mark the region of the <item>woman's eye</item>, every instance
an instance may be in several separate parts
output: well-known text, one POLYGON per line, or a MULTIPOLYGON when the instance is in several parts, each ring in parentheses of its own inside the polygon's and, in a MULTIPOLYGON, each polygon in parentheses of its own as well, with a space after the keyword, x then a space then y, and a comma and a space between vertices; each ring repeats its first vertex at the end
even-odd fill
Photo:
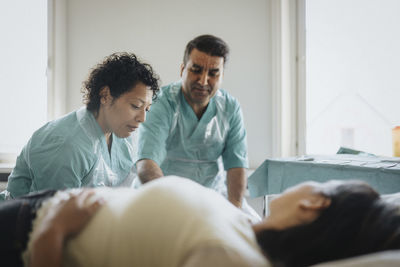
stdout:
POLYGON ((133 109, 137 110, 141 108, 135 105, 131 104, 132 108, 135 108, 133 109))

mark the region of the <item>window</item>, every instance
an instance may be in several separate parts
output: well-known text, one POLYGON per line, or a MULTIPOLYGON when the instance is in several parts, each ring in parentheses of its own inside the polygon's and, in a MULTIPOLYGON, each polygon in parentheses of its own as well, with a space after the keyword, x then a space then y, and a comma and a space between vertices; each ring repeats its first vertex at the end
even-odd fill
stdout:
POLYGON ((17 1, 0 1, 0 30, 2 34, 0 48, 1 57, 0 66, 1 95, 0 100, 0 123, 1 127, 0 136, 0 161, 11 154, 12 159, 18 154, 33 132, 45 123, 47 119, 47 80, 46 76, 47 60, 47 0, 21 0, 17 1))
POLYGON ((400 124, 400 26, 400 1, 394 0, 306 0, 306 150, 307 154, 333 154, 342 146, 380 155, 392 156, 392 128, 400 124))

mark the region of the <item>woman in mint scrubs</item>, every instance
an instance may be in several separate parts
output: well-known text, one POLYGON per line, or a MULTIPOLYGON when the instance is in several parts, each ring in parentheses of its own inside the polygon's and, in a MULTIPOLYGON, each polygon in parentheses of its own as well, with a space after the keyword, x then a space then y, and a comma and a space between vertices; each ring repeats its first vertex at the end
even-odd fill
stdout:
POLYGON ((14 198, 28 193, 45 189, 60 189, 82 187, 117 186, 129 186, 135 176, 134 157, 134 151, 131 135, 146 118, 146 114, 159 89, 157 76, 153 71, 150 65, 140 62, 133 53, 117 53, 111 55, 93 69, 84 85, 85 101, 86 106, 48 123, 36 131, 23 149, 17 159, 16 165, 8 179, 7 191, 2 192, 0 198, 5 199, 14 198))

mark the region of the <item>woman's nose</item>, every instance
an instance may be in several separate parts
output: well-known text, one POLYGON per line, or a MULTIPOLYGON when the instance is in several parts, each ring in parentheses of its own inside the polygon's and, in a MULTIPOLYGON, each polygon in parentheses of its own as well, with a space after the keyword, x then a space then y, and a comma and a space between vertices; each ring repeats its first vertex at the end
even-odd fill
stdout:
POLYGON ((144 122, 146 119, 146 111, 144 110, 142 110, 137 113, 139 114, 136 114, 136 121, 140 123, 144 122))

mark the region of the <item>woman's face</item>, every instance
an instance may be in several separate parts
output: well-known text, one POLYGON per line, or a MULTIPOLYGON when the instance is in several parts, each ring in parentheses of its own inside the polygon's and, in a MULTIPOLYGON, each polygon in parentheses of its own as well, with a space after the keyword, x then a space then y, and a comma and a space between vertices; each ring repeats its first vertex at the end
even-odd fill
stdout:
POLYGON ((272 200, 269 207, 270 213, 268 220, 273 227, 277 229, 283 229, 294 226, 311 222, 315 220, 323 209, 327 208, 330 204, 330 199, 322 194, 322 191, 332 186, 336 186, 337 182, 320 183, 314 182, 306 182, 290 188, 282 193, 280 196, 272 200))
POLYGON ((137 129, 141 123, 145 121, 146 117, 146 113, 150 108, 152 101, 153 91, 147 86, 140 82, 134 87, 117 98, 113 98, 109 93, 109 88, 107 94, 107 87, 106 92, 101 99, 101 104, 97 120, 105 133, 110 133, 112 132, 119 137, 122 138, 128 137, 131 133, 137 129))

